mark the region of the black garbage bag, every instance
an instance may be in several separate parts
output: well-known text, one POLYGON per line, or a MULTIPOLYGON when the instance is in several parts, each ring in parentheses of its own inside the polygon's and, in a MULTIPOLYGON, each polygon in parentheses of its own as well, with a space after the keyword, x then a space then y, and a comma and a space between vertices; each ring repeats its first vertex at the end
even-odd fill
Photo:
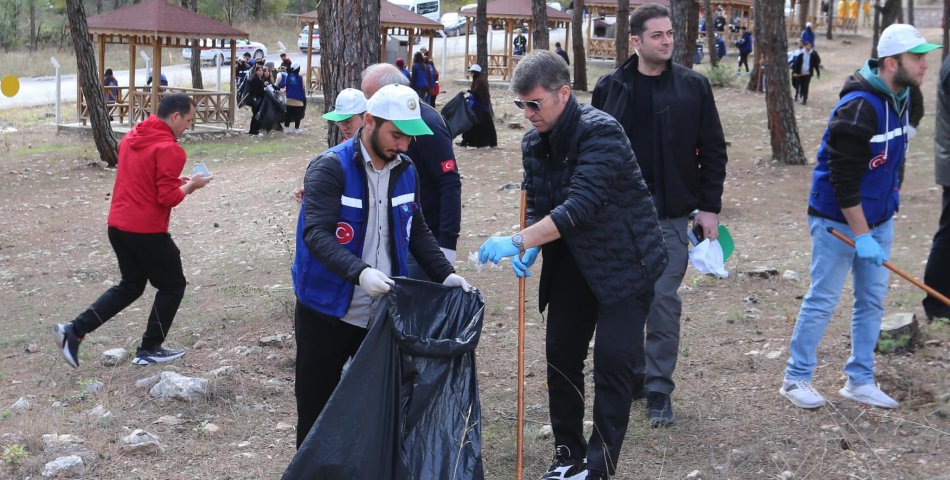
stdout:
POLYGON ((484 478, 481 454, 480 407, 475 364, 475 351, 482 327, 484 303, 478 291, 467 292, 433 283, 397 278, 391 292, 387 294, 368 334, 338 386, 282 477, 287 480, 480 480, 484 478))
POLYGON ((236 85, 237 97, 237 104, 238 108, 245 107, 245 106, 249 107, 253 106, 255 102, 260 100, 250 95, 250 80, 246 77, 239 79, 236 85))
POLYGON ((468 102, 464 92, 459 92, 442 108, 441 113, 449 129, 450 133, 453 138, 467 131, 473 127, 478 123, 478 119, 468 102))
POLYGON ((283 121, 286 113, 286 104, 282 102, 273 91, 265 89, 265 93, 260 101, 261 103, 257 115, 257 119, 262 130, 270 130, 283 121))

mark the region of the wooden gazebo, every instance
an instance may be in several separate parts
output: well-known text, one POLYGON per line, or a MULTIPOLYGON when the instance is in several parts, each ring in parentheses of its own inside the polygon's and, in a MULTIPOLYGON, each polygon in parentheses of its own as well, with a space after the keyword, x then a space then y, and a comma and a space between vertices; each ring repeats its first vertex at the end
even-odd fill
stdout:
MULTIPOLYGON (((247 33, 163 0, 151 0, 143 3, 131 5, 88 19, 89 34, 98 46, 98 69, 100 81, 103 82, 105 66, 105 45, 110 44, 127 44, 129 52, 129 82, 128 86, 102 87, 102 95, 115 95, 115 100, 107 104, 110 116, 118 117, 121 124, 127 115, 130 126, 147 118, 157 107, 162 97, 172 93, 185 93, 193 98, 197 106, 195 123, 223 123, 229 128, 233 125, 236 106, 234 63, 236 59, 236 39, 247 38, 247 33), (230 48, 231 58, 230 92, 164 86, 160 86, 163 48, 190 48, 190 41, 197 36, 200 48, 230 48), (140 87, 136 85, 135 66, 138 47, 152 48, 152 86, 140 87)), ((88 110, 80 86, 77 105, 81 120, 85 123, 88 116, 88 110)))
MULTIPOLYGON (((486 15, 489 26, 500 25, 504 26, 504 53, 500 55, 494 54, 489 55, 487 66, 483 66, 485 72, 489 75, 499 75, 506 81, 512 72, 517 59, 513 54, 513 44, 515 29, 526 26, 529 33, 532 29, 533 19, 531 0, 495 0, 487 3, 486 15)), ((546 11, 548 19, 548 28, 566 27, 567 31, 566 45, 570 45, 570 26, 572 19, 571 15, 554 9, 548 6, 546 11)), ((459 12, 466 17, 465 65, 466 69, 471 65, 477 62, 477 55, 470 54, 470 26, 476 19, 476 7, 469 7, 459 12)), ((530 51, 532 47, 532 36, 528 33, 526 51, 530 51)))
MULTIPOLYGON (((596 18, 608 16, 616 16, 618 8, 618 4, 617 0, 586 0, 585 5, 590 14, 587 29, 587 57, 608 60, 613 60, 616 56, 616 46, 614 37, 596 37, 594 34, 593 25, 596 18)), ((636 8, 643 4, 650 3, 657 3, 669 7, 669 0, 656 0, 652 2, 649 0, 632 0, 629 7, 631 12, 636 8)), ((628 51, 633 52, 632 41, 628 51)))
MULTIPOLYGON (((432 51, 436 32, 444 28, 442 24, 384 0, 380 4, 381 43, 380 54, 380 62, 385 61, 386 45, 389 35, 406 35, 408 39, 408 61, 411 61, 415 39, 428 37, 428 51, 432 51)), ((312 34, 308 40, 307 57, 307 89, 310 95, 321 89, 319 67, 312 65, 313 46, 312 34)), ((308 25, 309 31, 313 31, 314 25, 318 23, 318 12, 314 10, 297 16, 300 21, 308 25)))

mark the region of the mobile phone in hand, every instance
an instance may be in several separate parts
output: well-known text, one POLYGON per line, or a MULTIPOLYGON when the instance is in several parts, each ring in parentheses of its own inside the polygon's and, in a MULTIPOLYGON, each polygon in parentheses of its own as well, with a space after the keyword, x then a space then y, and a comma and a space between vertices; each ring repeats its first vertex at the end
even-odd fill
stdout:
POLYGON ((199 174, 208 177, 212 176, 204 162, 201 162, 195 166, 191 172, 195 175, 199 174))
POLYGON ((695 246, 702 242, 705 238, 704 229, 702 225, 698 223, 694 222, 692 229, 688 233, 689 240, 692 245, 695 246))

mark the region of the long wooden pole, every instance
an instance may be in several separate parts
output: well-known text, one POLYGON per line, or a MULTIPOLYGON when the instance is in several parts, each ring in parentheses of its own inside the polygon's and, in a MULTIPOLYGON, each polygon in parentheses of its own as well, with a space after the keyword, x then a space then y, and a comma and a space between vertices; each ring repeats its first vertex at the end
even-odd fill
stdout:
MULTIPOLYGON (((526 302, 526 275, 519 278, 518 343, 518 352, 517 356, 518 364, 517 379, 518 383, 517 398, 516 464, 516 480, 523 480, 523 454, 524 406, 524 388, 525 342, 525 326, 526 320, 525 316, 526 302)), ((526 226, 526 190, 522 190, 520 202, 520 229, 524 230, 526 226)), ((523 252, 518 255, 523 256, 523 252)))
MULTIPOLYGON (((929 294, 933 297, 939 300, 946 305, 950 307, 950 300, 944 295, 916 279, 894 265, 885 260, 882 264, 893 272, 929 294)), ((827 227, 827 231, 843 242, 853 247, 855 246, 855 242, 832 227, 827 227)))

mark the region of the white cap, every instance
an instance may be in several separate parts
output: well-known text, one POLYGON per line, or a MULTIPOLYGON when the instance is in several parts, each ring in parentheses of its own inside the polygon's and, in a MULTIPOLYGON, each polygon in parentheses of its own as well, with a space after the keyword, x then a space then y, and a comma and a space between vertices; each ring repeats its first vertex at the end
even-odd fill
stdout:
POLYGON ((361 114, 367 111, 367 101, 362 91, 352 88, 346 88, 339 93, 335 100, 335 109, 324 114, 323 118, 332 121, 340 121, 345 120, 356 114, 361 114))
POLYGON ((381 88, 367 101, 367 112, 376 117, 382 118, 390 121, 403 133, 410 136, 429 135, 433 133, 421 118, 421 103, 417 93, 410 87, 392 83, 381 88))
POLYGON ((293 70, 299 70, 301 67, 299 63, 292 63, 291 68, 293 70))
POLYGON ((806 28, 812 27, 813 26, 811 22, 806 22, 806 28))
POLYGON ((882 58, 901 54, 906 52, 913 53, 925 53, 942 47, 939 45, 927 43, 924 38, 916 28, 911 25, 905 24, 892 24, 885 29, 881 34, 877 47, 878 53, 878 58, 882 58))
POLYGON ((473 64, 469 67, 468 71, 471 72, 482 72, 482 68, 477 64, 473 64))

